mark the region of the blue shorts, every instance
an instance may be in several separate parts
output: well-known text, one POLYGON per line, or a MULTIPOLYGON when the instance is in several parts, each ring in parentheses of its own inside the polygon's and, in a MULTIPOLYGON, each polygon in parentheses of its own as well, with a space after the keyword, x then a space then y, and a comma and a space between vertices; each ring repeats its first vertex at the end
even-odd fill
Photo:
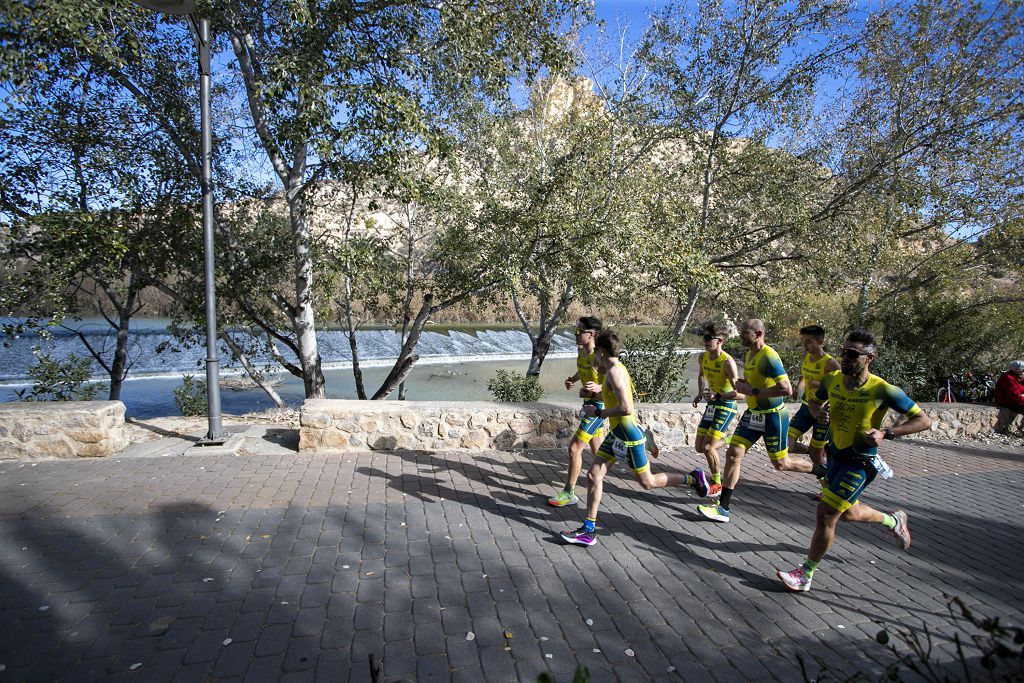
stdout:
POLYGON ((766 411, 757 411, 748 408, 744 413, 735 432, 729 438, 728 443, 741 445, 748 449, 756 442, 763 437, 770 460, 779 460, 788 456, 788 445, 787 436, 789 421, 789 414, 781 404, 777 409, 766 411))
POLYGON ((610 434, 611 438, 605 439, 596 455, 611 464, 615 464, 621 456, 626 458, 632 471, 638 474, 650 469, 645 446, 647 440, 644 432, 635 422, 631 421, 620 421, 619 425, 611 429, 610 434))
MULTIPOLYGON (((595 436, 602 436, 605 419, 591 416, 582 416, 573 438, 585 443, 589 443, 595 436)), ((593 399, 589 399, 584 402, 584 406, 590 405, 603 410, 603 402, 593 399)))
POLYGON ((875 478, 877 472, 869 457, 850 449, 837 450, 830 443, 827 449, 826 470, 827 487, 823 492, 822 501, 843 513, 855 504, 864 490, 875 478))
POLYGON ((802 404, 799 410, 791 419, 788 434, 791 438, 798 439, 806 432, 813 429, 810 443, 810 447, 815 448, 824 448, 828 441, 829 435, 829 423, 819 423, 813 416, 807 404, 802 404))
POLYGON ((714 440, 722 440, 737 412, 736 401, 709 401, 706 407, 696 432, 697 436, 710 437, 714 440))

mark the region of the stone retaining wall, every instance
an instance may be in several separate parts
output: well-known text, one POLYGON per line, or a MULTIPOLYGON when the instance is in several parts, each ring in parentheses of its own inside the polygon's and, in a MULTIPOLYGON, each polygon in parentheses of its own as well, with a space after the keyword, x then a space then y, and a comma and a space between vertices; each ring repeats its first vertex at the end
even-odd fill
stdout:
MULTIPOLYGON (((921 407, 933 419, 932 430, 932 438, 945 438, 952 439, 960 437, 970 437, 993 433, 999 409, 994 406, 959 403, 921 403, 921 407)), ((892 424, 896 420, 890 415, 888 422, 892 424)))
MULTIPOLYGON (((566 447, 576 431, 578 408, 561 404, 534 403, 367 401, 310 399, 301 408, 299 450, 319 452, 349 452, 403 449, 441 451, 539 449, 561 449, 566 447)), ((639 423, 653 431, 661 448, 676 450, 692 446, 702 409, 694 409, 688 404, 639 404, 637 408, 639 423)), ((956 437, 991 431, 998 411, 993 407, 949 404, 923 404, 923 408, 933 417, 936 436, 956 437)), ((787 406, 792 414, 800 405, 794 403, 787 406)))
POLYGON ((121 401, 81 401, 77 402, 22 402, 0 403, 0 459, 36 460, 54 458, 99 457, 110 455, 124 449, 130 443, 124 420, 125 406, 121 401))

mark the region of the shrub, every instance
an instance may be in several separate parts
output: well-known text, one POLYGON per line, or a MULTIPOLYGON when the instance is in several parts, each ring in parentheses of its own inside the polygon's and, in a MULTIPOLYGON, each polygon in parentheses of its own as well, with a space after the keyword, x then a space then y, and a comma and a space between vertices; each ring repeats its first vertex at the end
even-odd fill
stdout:
POLYGON ((514 371, 498 369, 496 377, 488 381, 488 389, 498 402, 534 402, 539 400, 544 393, 537 377, 524 375, 514 371))
POLYGON ((184 375, 182 379, 182 385, 174 389, 175 401, 181 413, 186 416, 202 416, 208 413, 208 399, 206 383, 204 380, 196 380, 193 375, 184 375))
POLYGON ((63 361, 54 360, 48 353, 42 353, 36 350, 37 362, 26 370, 33 381, 31 388, 17 391, 19 399, 23 401, 82 401, 93 400, 104 384, 91 381, 92 360, 71 354, 63 361))
POLYGON ((626 334, 623 343, 624 349, 621 353, 621 360, 628 370, 633 381, 639 401, 650 403, 671 402, 680 402, 688 393, 688 380, 685 375, 685 368, 690 357, 690 353, 680 353, 675 341, 668 333, 653 331, 639 331, 626 334))

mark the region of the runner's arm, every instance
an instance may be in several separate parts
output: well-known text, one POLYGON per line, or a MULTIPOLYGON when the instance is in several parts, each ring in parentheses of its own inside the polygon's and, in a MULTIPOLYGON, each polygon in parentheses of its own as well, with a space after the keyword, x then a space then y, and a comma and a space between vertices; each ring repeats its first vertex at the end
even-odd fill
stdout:
POLYGON ((698 372, 697 379, 698 389, 693 399, 692 406, 696 407, 704 395, 705 387, 705 380, 703 372, 703 366, 700 361, 703 357, 703 351, 698 357, 698 372))
POLYGON ((806 384, 803 376, 801 376, 792 394, 792 398, 799 398, 799 395, 804 391, 806 384))
POLYGON ((578 371, 569 377, 565 379, 565 384, 566 390, 570 390, 575 382, 579 380, 579 373, 578 371))
POLYGON ((735 400, 743 398, 744 394, 741 393, 735 388, 739 380, 738 368, 734 360, 730 358, 727 361, 724 368, 726 376, 733 388, 731 392, 725 392, 720 395, 720 399, 725 400, 735 400))
POLYGON ((759 390, 759 396, 770 397, 783 397, 791 395, 793 390, 792 384, 787 376, 783 375, 780 380, 778 377, 774 386, 759 390))
POLYGON ((824 407, 828 400, 828 389, 824 378, 815 391, 813 395, 808 396, 808 407, 812 415, 817 421, 821 421, 823 414, 827 414, 827 409, 824 407))
MULTIPOLYGON (((921 408, 900 389, 890 384, 886 389, 883 405, 893 409, 908 417, 906 421, 887 430, 880 429, 876 427, 865 431, 865 438, 868 444, 878 447, 889 432, 893 438, 923 431, 929 429, 931 425, 931 419, 921 408)), ((874 424, 880 426, 880 420, 874 424)))

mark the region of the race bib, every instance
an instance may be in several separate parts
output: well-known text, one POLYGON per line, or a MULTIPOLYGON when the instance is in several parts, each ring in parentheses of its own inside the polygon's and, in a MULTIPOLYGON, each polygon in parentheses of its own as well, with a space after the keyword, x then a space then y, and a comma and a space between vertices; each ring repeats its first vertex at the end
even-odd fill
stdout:
POLYGON ((764 432, 766 423, 765 418, 765 414, 751 412, 749 415, 748 428, 753 431, 758 432, 764 432))
POLYGON ((702 419, 705 420, 712 420, 714 417, 716 409, 716 406, 712 404, 708 404, 704 412, 702 419))
POLYGON ((613 454, 618 458, 624 458, 627 454, 627 449, 625 444, 622 440, 613 437, 612 450, 613 454))

